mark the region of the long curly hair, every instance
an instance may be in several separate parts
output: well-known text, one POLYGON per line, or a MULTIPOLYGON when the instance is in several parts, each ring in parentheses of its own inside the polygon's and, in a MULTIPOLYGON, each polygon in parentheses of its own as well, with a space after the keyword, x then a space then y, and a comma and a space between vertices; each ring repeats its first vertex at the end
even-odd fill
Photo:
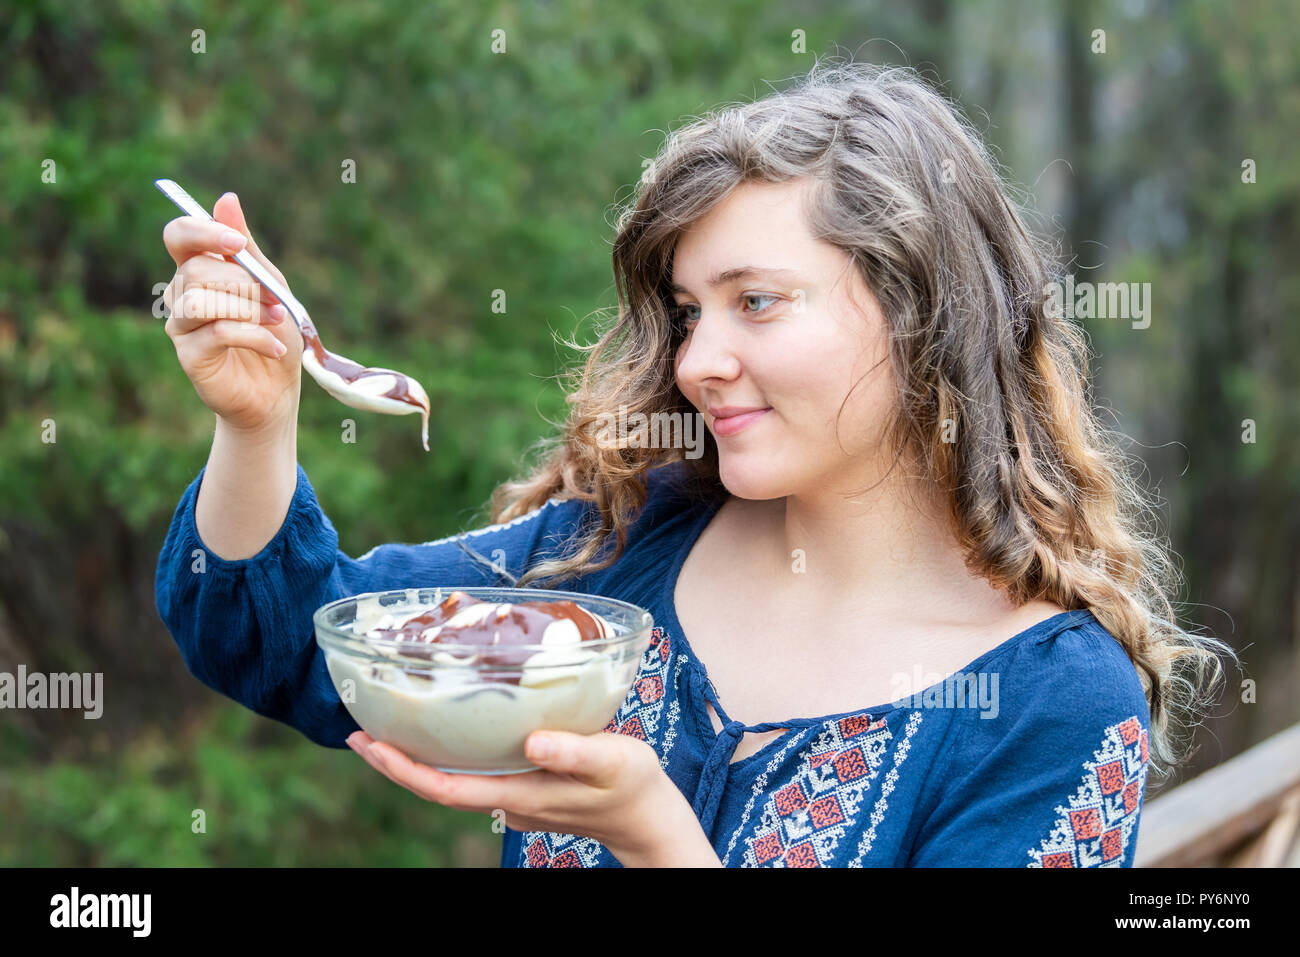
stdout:
POLYGON ((670 286, 674 248, 681 233, 745 182, 814 181, 806 214, 813 235, 846 251, 879 302, 889 330, 889 356, 899 394, 884 438, 915 474, 930 476, 944 495, 967 564, 1017 604, 1043 598, 1067 609, 1089 608, 1126 651, 1141 678, 1150 709, 1150 772, 1162 776, 1185 759, 1180 738, 1222 674, 1218 654, 1236 657, 1227 644, 1180 628, 1172 603, 1183 583, 1126 454, 1090 406, 1089 344, 1084 331, 1046 306, 1048 285, 1061 279, 1056 247, 1032 236, 995 159, 964 115, 911 68, 821 61, 787 89, 710 111, 669 135, 628 202, 620 207, 612 256, 618 315, 593 345, 565 343, 587 357, 565 382, 569 415, 559 434, 539 442, 540 463, 526 478, 501 484, 491 496, 493 522, 525 515, 553 497, 592 501, 596 517, 562 557, 539 563, 517 578, 516 585, 574 577, 608 567, 624 551, 627 530, 646 500, 646 471, 671 461, 686 460, 694 496, 723 495, 715 440, 708 434, 702 455, 598 440, 592 430, 622 405, 629 416, 696 412, 674 383, 674 356, 682 339, 670 286))

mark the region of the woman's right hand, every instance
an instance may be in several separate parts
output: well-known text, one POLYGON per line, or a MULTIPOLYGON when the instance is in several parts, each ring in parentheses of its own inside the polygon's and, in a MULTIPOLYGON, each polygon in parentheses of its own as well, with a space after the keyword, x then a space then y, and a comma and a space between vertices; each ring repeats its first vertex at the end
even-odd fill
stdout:
POLYGON ((171 313, 164 327, 175 346, 180 363, 204 403, 226 423, 241 432, 259 432, 296 417, 301 378, 302 335, 282 305, 271 311, 278 302, 268 290, 230 257, 240 250, 222 245, 222 237, 232 230, 245 237, 247 249, 287 288, 283 275, 262 253, 250 233, 236 195, 227 192, 214 205, 214 223, 184 215, 165 224, 163 240, 178 269, 163 297, 171 313))

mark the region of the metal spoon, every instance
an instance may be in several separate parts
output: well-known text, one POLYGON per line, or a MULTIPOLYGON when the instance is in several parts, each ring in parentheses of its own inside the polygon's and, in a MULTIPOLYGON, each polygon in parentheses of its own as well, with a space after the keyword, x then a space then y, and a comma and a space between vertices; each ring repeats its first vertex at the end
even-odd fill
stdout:
MULTIPOLYGON (((286 309, 297 325, 307 346, 302 353, 303 366, 322 388, 346 405, 359 409, 397 415, 419 411, 422 416, 422 445, 429 452, 428 431, 430 400, 417 381, 397 371, 383 368, 368 368, 325 349, 302 304, 246 248, 233 255, 234 260, 267 288, 286 309)), ((172 179, 157 179, 154 184, 184 212, 202 220, 213 221, 213 217, 172 179)))

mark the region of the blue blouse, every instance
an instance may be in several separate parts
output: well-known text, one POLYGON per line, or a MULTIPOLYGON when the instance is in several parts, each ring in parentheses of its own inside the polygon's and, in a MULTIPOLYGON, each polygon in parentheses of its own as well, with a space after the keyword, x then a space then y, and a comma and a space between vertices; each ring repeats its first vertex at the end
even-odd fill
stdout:
MULTIPOLYGON (((1087 609, 1062 612, 1005 640, 953 674, 913 695, 836 714, 745 724, 731 719, 676 617, 673 595, 686 556, 726 497, 702 500, 687 493, 681 461, 647 473, 647 502, 629 533, 625 553, 608 569, 564 582, 563 589, 621 599, 648 609, 657 623, 637 679, 606 731, 636 736, 653 746, 667 775, 690 802, 724 866, 978 866, 1047 867, 1132 866, 1147 769, 1149 712, 1141 681, 1121 645, 1087 609), (728 763, 743 733, 790 729, 750 756, 728 763), (707 699, 723 725, 716 733, 706 710, 707 699)), ((323 746, 342 748, 358 726, 339 699, 314 636, 312 614, 322 604, 358 593, 402 588, 508 585, 491 563, 516 576, 535 562, 562 554, 566 541, 596 512, 593 504, 555 498, 515 520, 420 544, 382 544, 353 559, 338 549, 338 537, 301 466, 284 525, 256 556, 231 562, 212 554, 198 537, 193 510, 204 470, 184 491, 161 550, 155 579, 157 608, 190 671, 202 682, 260 714, 288 724, 323 746)), ((506 829, 502 867, 622 866, 603 845, 587 836, 506 829)))

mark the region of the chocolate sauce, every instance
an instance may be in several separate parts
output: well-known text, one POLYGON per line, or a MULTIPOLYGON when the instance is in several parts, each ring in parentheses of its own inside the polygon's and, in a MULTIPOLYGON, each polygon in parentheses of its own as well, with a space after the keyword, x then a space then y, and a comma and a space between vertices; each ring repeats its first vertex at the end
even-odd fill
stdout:
MULTIPOLYGON (((432 646, 426 654, 422 649, 407 647, 401 650, 402 656, 431 660, 438 644, 470 646, 483 650, 476 653, 481 666, 511 667, 520 665, 537 651, 517 651, 518 646, 541 645, 546 628, 557 620, 566 619, 577 625, 581 643, 603 638, 601 627, 592 615, 572 601, 566 600, 513 603, 498 608, 482 620, 460 625, 445 625, 451 618, 463 609, 483 602, 463 592, 451 593, 441 604, 403 623, 400 627, 375 629, 367 637, 432 646), (423 636, 424 631, 443 625, 430 639, 423 636)), ((518 685, 519 673, 485 674, 481 679, 518 685)))
MULTIPOLYGON (((425 403, 411 393, 409 386, 410 378, 395 370, 380 368, 366 368, 341 356, 336 355, 325 349, 310 319, 304 317, 301 330, 304 338, 322 369, 337 374, 349 387, 360 379, 380 375, 392 375, 396 381, 391 388, 380 396, 413 406, 421 410, 424 419, 426 434, 429 410, 425 403)), ((423 443, 425 450, 430 451, 426 438, 423 443)))

